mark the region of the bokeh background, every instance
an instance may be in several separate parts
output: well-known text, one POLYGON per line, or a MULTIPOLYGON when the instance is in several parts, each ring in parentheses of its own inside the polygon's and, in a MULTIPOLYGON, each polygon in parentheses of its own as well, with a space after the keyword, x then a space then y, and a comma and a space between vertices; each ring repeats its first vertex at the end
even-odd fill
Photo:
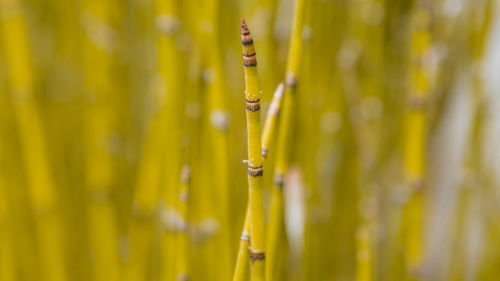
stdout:
MULTIPOLYGON (((135 280, 178 280, 179 259, 188 263, 190 280, 231 280, 248 197, 246 173, 246 126, 244 104, 244 78, 240 42, 240 18, 245 18, 255 39, 264 118, 274 89, 284 79, 290 39, 297 13, 303 16, 301 65, 298 77, 289 167, 284 192, 284 215, 275 280, 465 280, 498 280, 500 266, 500 109, 500 3, 492 0, 303 0, 303 9, 297 12, 294 0, 51 0, 0 0, 0 280, 135 280), (191 167, 188 211, 181 213, 183 199, 179 197, 182 170, 191 167), (178 242, 186 235, 188 246, 178 242)), ((264 174, 266 209, 270 203, 274 155, 271 146, 264 174)))

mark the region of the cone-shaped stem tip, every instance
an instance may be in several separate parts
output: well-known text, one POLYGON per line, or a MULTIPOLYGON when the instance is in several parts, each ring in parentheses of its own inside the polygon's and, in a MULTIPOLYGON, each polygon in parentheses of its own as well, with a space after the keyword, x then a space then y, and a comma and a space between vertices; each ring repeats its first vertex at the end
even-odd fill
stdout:
POLYGON ((253 43, 253 40, 247 25, 243 18, 242 20, 241 18, 241 36, 242 44, 244 45, 248 45, 253 43))

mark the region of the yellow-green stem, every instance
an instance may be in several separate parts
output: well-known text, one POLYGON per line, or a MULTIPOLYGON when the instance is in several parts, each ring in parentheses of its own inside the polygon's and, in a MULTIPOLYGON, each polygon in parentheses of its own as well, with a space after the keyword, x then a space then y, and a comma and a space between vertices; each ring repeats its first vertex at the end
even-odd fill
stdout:
POLYGON ((373 263, 372 245, 370 230, 371 232, 370 225, 367 223, 361 225, 358 229, 356 236, 356 249, 357 251, 356 256, 357 260, 356 277, 356 281, 369 281, 373 280, 373 267, 372 263, 373 263))
POLYGON ((243 230, 240 238, 240 242, 235 270, 233 277, 233 281, 242 281, 246 280, 246 277, 248 272, 249 260, 250 233, 250 211, 249 207, 247 207, 244 224, 243 230))
POLYGON ((86 88, 85 97, 89 101, 84 110, 86 157, 85 175, 85 184, 90 200, 88 213, 89 235, 89 241, 94 261, 93 275, 95 280, 119 281, 119 259, 117 247, 118 241, 114 209, 109 195, 111 191, 114 177, 113 160, 108 144, 113 132, 114 111, 109 105, 113 100, 112 70, 113 60, 112 46, 99 46, 99 42, 92 39, 98 29, 113 29, 110 19, 111 7, 108 3, 100 1, 85 1, 82 5, 82 18, 84 19, 83 50, 84 81, 86 88))
MULTIPOLYGON (((209 26, 204 32, 202 41, 203 51, 202 56, 206 61, 207 72, 213 74, 213 78, 207 80, 207 92, 211 127, 210 128, 211 160, 208 165, 216 167, 213 172, 212 179, 215 199, 220 203, 210 206, 220 226, 220 230, 211 245, 214 251, 218 251, 218 262, 208 258, 209 267, 214 267, 220 263, 229 264, 231 259, 232 249, 232 244, 228 242, 231 236, 230 221, 230 209, 229 166, 228 162, 229 158, 229 113, 227 104, 228 96, 224 59, 224 49, 221 44, 222 11, 226 7, 222 1, 218 0, 206 0, 203 9, 202 17, 204 25, 209 26)), ((215 271, 215 278, 219 280, 227 280, 231 278, 231 267, 223 267, 215 271)))
POLYGON ((11 91, 22 150, 23 160, 25 167, 29 197, 34 211, 41 277, 48 280, 59 281, 66 280, 66 274, 63 255, 63 244, 62 225, 57 210, 57 195, 46 147, 45 136, 39 111, 35 101, 34 78, 32 74, 32 66, 31 53, 26 23, 22 10, 22 1, 16 0, 2 0, 0 4, 0 18, 1 32, 8 72, 11 91))
POLYGON ((273 98, 269 107, 268 113, 266 117, 263 129, 262 136, 262 155, 264 159, 267 157, 268 151, 273 135, 275 131, 276 124, 280 110, 284 87, 283 83, 280 83, 276 89, 274 93, 273 98))
MULTIPOLYGON (((16 280, 16 274, 15 267, 16 263, 15 258, 15 252, 13 235, 12 218, 11 220, 12 215, 9 207, 7 193, 7 181, 5 180, 4 167, 0 167, 0 172, 0 280, 11 281, 16 280)), ((0 151, 0 162, 1 164, 5 163, 3 156, 3 151, 0 151)), ((1 143, 0 142, 0 149, 2 148, 1 143)))
POLYGON ((257 75, 257 63, 255 50, 253 40, 247 27, 246 23, 242 20, 241 24, 242 36, 241 35, 245 74, 245 82, 246 88, 245 93, 247 125, 248 151, 248 170, 249 192, 250 220, 251 248, 250 247, 251 270, 251 281, 260 281, 265 280, 265 242, 264 219, 264 204, 262 179, 263 173, 263 166, 261 144, 261 126, 260 99, 261 95, 257 75))
POLYGON ((190 244, 188 234, 188 229, 189 219, 188 215, 189 197, 189 188, 191 173, 191 169, 189 165, 185 165, 181 172, 181 185, 179 195, 179 212, 182 220, 182 224, 180 228, 177 242, 178 250, 176 266, 177 276, 177 280, 182 281, 189 280, 190 278, 189 270, 190 250, 190 244))
POLYGON ((275 175, 272 193, 271 194, 271 200, 267 239, 267 245, 268 253, 267 257, 266 278, 268 280, 280 280, 281 278, 276 275, 280 272, 277 269, 279 257, 279 253, 280 243, 284 242, 283 236, 285 235, 284 222, 284 209, 283 186, 283 179, 281 175, 275 175))
POLYGON ((428 66, 425 65, 425 58, 430 47, 431 37, 429 29, 430 25, 431 15, 430 11, 424 7, 426 5, 418 1, 414 16, 411 51, 413 67, 411 71, 411 79, 412 83, 409 98, 409 110, 406 121, 407 123, 406 131, 405 162, 406 178, 410 188, 411 196, 405 208, 404 219, 404 230, 406 257, 408 276, 409 280, 420 280, 419 272, 422 260, 422 238, 423 194, 422 190, 425 184, 426 157, 427 143, 427 121, 426 104, 428 99, 429 85, 429 79, 428 66))
POLYGON ((268 262, 270 265, 266 271, 266 278, 269 280, 275 276, 276 270, 277 251, 281 235, 285 233, 281 231, 284 217, 282 192, 283 184, 283 176, 286 172, 288 166, 290 145, 290 140, 292 136, 293 118, 295 107, 295 99, 297 83, 297 78, 302 52, 302 35, 304 12, 304 0, 298 0, 296 6, 294 28, 291 40, 287 66, 282 106, 276 146, 276 158, 274 176, 274 187, 270 217, 269 232, 267 239, 269 247, 269 257, 268 262))

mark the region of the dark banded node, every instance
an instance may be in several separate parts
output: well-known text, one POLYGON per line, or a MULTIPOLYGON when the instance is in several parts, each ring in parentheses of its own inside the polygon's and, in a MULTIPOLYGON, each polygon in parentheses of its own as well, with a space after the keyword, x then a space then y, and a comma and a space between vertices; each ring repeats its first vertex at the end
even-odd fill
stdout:
POLYGON ((249 45, 253 44, 253 40, 251 38, 250 40, 244 41, 242 41, 242 44, 246 46, 249 45))
POLYGON ((252 100, 245 99, 246 101, 246 108, 248 111, 255 112, 260 110, 260 99, 254 100, 256 101, 250 101, 252 100))
POLYGON ((262 165, 257 167, 249 165, 248 168, 248 173, 249 175, 255 177, 264 175, 263 174, 263 167, 262 165))
POLYGON ((254 51, 250 51, 252 52, 244 53, 243 54, 244 66, 256 66, 257 64, 256 56, 256 52, 254 51))
POLYGON ((257 64, 256 59, 249 60, 247 61, 244 57, 244 66, 248 67, 251 66, 256 66, 257 64))
POLYGON ((261 251, 253 251, 251 248, 250 251, 250 255, 249 255, 252 262, 255 262, 257 260, 265 260, 265 252, 261 251))

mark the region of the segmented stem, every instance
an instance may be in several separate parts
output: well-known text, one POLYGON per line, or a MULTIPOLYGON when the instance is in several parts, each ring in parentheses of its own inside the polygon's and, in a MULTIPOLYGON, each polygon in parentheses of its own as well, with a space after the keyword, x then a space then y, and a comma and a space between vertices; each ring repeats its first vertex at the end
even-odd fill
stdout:
POLYGON ((359 227, 356 236, 357 261, 356 276, 356 281, 368 281, 372 280, 373 273, 372 271, 373 265, 372 267, 373 260, 371 246, 371 237, 369 225, 366 224, 359 227))
POLYGON ((251 248, 250 247, 251 270, 251 280, 256 281, 264 281, 265 255, 264 212, 263 191, 262 177, 263 173, 263 166, 261 144, 261 128, 260 99, 261 95, 258 83, 257 72, 256 68, 257 64, 256 54, 252 37, 244 20, 241 20, 241 31, 242 47, 245 75, 245 82, 246 88, 245 92, 248 142, 248 170, 249 192, 250 220, 251 248))
POLYGON ((188 223, 189 219, 188 215, 189 197, 189 189, 191 174, 191 169, 189 165, 185 165, 182 169, 181 174, 181 184, 179 194, 179 212, 182 219, 182 226, 179 234, 177 243, 178 249, 178 253, 176 262, 177 272, 177 280, 182 281, 189 280, 189 260, 190 244, 188 234, 188 223))
POLYGON ((276 158, 274 176, 275 174, 274 188, 271 208, 269 230, 267 239, 269 256, 266 272, 266 277, 269 281, 275 279, 277 271, 277 255, 278 247, 282 237, 285 233, 283 228, 284 212, 282 193, 283 183, 283 177, 285 174, 288 166, 290 146, 290 142, 294 120, 293 121, 295 106, 295 99, 297 83, 297 76, 300 65, 300 60, 302 52, 302 35, 304 12, 304 0, 298 0, 295 12, 295 21, 293 33, 291 40, 286 73, 283 100, 281 109, 277 141, 276 146, 276 158))
POLYGON ((32 75, 33 71, 27 24, 22 11, 22 1, 14 0, 10 1, 0 1, 0 34, 4 49, 9 75, 9 81, 19 134, 30 202, 33 209, 39 257, 40 279, 59 281, 66 280, 67 274, 65 267, 62 228, 61 218, 57 209, 57 196, 55 181, 53 177, 46 145, 46 140, 40 116, 40 112, 34 97, 35 80, 32 75))
POLYGON ((84 46, 83 50, 84 81, 87 91, 85 92, 87 99, 95 101, 86 106, 84 111, 85 145, 86 150, 85 185, 91 199, 88 210, 88 217, 89 245, 95 261, 94 280, 99 281, 116 281, 120 279, 119 272, 120 260, 116 246, 118 242, 118 234, 114 207, 109 195, 116 180, 114 172, 115 160, 108 150, 102 148, 102 140, 108 138, 116 129, 116 116, 114 108, 106 105, 111 102, 116 100, 113 67, 115 62, 112 56, 90 39, 92 31, 91 26, 104 23, 108 28, 112 28, 112 5, 108 2, 91 0, 82 3, 82 13, 87 19, 86 24, 86 33, 82 42, 84 46))
MULTIPOLYGON (((267 155, 268 147, 271 141, 273 133, 274 133, 280 109, 283 94, 284 84, 280 83, 276 89, 266 118, 262 136, 262 155, 264 159, 267 155)), ((240 281, 245 280, 246 273, 248 268, 248 248, 250 244, 250 217, 249 208, 247 208, 244 225, 241 237, 235 272, 233 277, 233 281, 240 281)))
MULTIPOLYGON (((276 89, 266 118, 262 136, 262 155, 264 159, 267 155, 268 147, 271 141, 273 133, 274 133, 279 113, 283 94, 284 84, 280 83, 276 89)), ((248 268, 248 248, 250 244, 250 236, 249 232, 250 224, 250 217, 249 208, 247 208, 244 225, 241 237, 235 272, 233 277, 233 281, 240 281, 245 280, 246 273, 248 268)))
POLYGON ((241 234, 239 247, 236 265, 235 270, 233 277, 233 281, 244 281, 247 274, 249 262, 249 257, 250 235, 250 209, 251 208, 247 207, 244 224, 243 230, 241 234))
POLYGON ((282 82, 277 87, 274 93, 273 98, 269 107, 267 116, 265 120, 262 136, 262 155, 264 159, 267 157, 268 150, 273 134, 275 130, 276 124, 280 110, 282 98, 283 97, 284 85, 282 82))
POLYGON ((431 13, 421 1, 417 4, 414 16, 414 30, 412 36, 412 48, 413 66, 411 74, 412 86, 409 98, 409 110, 406 121, 405 166, 407 180, 412 192, 411 196, 406 206, 404 218, 405 247, 409 280, 420 280, 418 272, 421 264, 422 254, 422 233, 423 199, 422 188, 425 183, 426 158, 427 142, 427 117, 426 106, 429 90, 429 85, 428 68, 425 64, 425 56, 427 55, 431 40, 429 30, 431 13))

